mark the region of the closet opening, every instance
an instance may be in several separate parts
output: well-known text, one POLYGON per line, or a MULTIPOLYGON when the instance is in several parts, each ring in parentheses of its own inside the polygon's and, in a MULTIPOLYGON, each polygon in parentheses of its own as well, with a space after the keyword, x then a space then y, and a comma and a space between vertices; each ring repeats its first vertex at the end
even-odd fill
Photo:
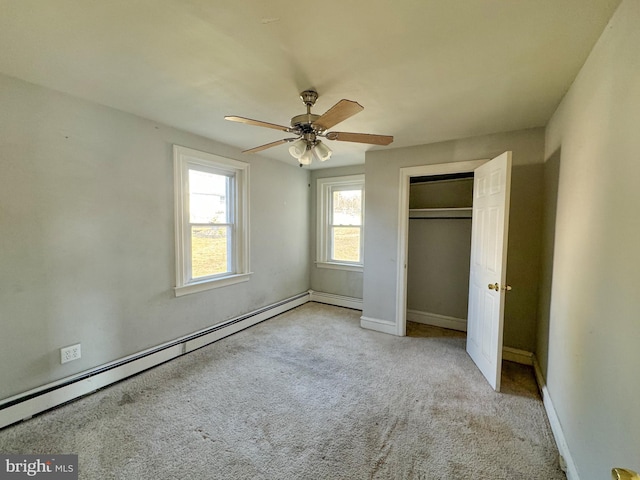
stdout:
POLYGON ((466 332, 467 326, 471 240, 471 226, 474 176, 473 172, 455 173, 411 177, 409 181, 409 204, 408 219, 406 321, 466 332))
MULTIPOLYGON (((459 292, 450 291, 446 292, 447 301, 443 302, 432 297, 426 302, 418 296, 430 286, 442 290, 437 284, 438 275, 444 267, 440 267, 440 263, 429 264, 426 269, 431 278, 427 287, 425 279, 420 279, 420 266, 411 269, 411 285, 408 280, 409 260, 409 245, 412 249, 412 262, 420 253, 416 251, 415 242, 409 242, 410 225, 422 225, 411 229, 413 237, 430 224, 434 225, 445 221, 462 222, 455 229, 466 223, 471 224, 472 203, 458 199, 454 202, 457 196, 456 188, 466 189, 467 199, 469 194, 469 183, 473 184, 475 169, 486 163, 488 159, 476 160, 400 168, 399 187, 397 289, 396 303, 397 335, 406 336, 407 316, 432 324, 443 325, 450 328, 466 328, 466 319, 469 313, 464 310, 468 304, 468 295, 464 298, 464 292, 468 292, 469 271, 457 275, 467 281, 465 285, 455 285, 459 292), (445 304, 451 304, 451 296, 462 299, 455 310, 440 308, 445 304), (407 301, 409 288, 411 288, 411 304, 407 301), (441 303, 436 307, 431 307, 434 301, 441 303), (468 185, 456 187, 456 182, 468 185), (453 188, 449 190, 448 184, 454 184, 453 188), (441 191, 441 195, 436 194, 435 191, 441 191), (412 197, 411 192, 413 187, 414 192, 412 197)), ((470 242, 464 257, 468 264, 471 250, 470 242)), ((457 263, 461 262, 460 258, 456 258, 457 263)))

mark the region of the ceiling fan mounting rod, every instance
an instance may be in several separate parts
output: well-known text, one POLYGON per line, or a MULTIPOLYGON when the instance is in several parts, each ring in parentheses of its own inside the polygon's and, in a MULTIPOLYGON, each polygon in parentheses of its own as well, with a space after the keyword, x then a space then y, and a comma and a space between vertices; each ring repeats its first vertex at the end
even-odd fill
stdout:
POLYGON ((300 93, 300 98, 306 106, 306 114, 294 116, 291 120, 291 130, 300 135, 304 135, 310 133, 314 133, 316 129, 311 124, 321 116, 315 115, 311 113, 311 108, 315 103, 318 97, 318 93, 314 90, 306 90, 300 93))

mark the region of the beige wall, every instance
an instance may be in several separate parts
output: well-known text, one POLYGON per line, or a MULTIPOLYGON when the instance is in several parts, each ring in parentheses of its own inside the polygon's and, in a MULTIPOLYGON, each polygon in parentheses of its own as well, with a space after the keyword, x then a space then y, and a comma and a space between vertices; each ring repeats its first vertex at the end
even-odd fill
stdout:
POLYGON ((640 0, 623 0, 548 126, 546 133, 546 158, 559 164, 557 206, 553 228, 547 230, 544 245, 552 245, 553 256, 543 260, 551 265, 553 275, 549 295, 548 317, 541 319, 538 346, 549 392, 581 480, 598 480, 609 478, 612 465, 640 470, 640 289, 640 188, 640 24, 640 0))
POLYGON ((537 333, 536 357, 542 371, 547 373, 548 363, 549 314, 551 305, 551 295, 553 280, 554 248, 559 176, 560 170, 560 152, 559 150, 546 160, 544 167, 543 221, 542 228, 541 255, 540 272, 538 318, 537 333))
MULTIPOLYGON (((363 174, 365 165, 358 165, 348 167, 326 168, 311 171, 310 190, 311 194, 310 227, 310 281, 312 290, 319 292, 345 296, 357 299, 362 299, 362 285, 363 273, 352 271, 327 268, 318 268, 316 264, 317 198, 317 179, 363 174)), ((367 207, 365 197, 365 213, 367 207)))
POLYGON ((0 75, 0 277, 0 399, 103 364, 265 306, 309 289, 309 204, 308 171, 275 161, 243 155, 236 149, 141 118, 0 75), (176 298, 172 290, 175 285, 173 175, 172 147, 174 143, 251 163, 250 182, 250 252, 253 275, 248 282, 176 298), (82 359, 61 366, 59 348, 81 341, 82 359))
POLYGON ((538 297, 537 293, 539 266, 540 231, 542 212, 544 129, 538 128, 469 138, 414 147, 378 150, 366 153, 365 169, 366 188, 365 245, 364 249, 365 265, 363 288, 364 317, 392 322, 396 322, 397 268, 399 188, 399 172, 402 167, 416 166, 492 158, 508 150, 513 151, 512 185, 507 280, 513 287, 507 298, 505 316, 504 345, 534 352, 538 297))

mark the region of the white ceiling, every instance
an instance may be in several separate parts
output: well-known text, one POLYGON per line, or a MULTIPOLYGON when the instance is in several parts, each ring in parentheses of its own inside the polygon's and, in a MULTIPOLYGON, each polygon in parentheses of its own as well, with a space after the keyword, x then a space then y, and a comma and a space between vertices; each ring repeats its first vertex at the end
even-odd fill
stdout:
MULTIPOLYGON (((328 142, 335 154, 324 167, 363 163, 365 150, 407 146, 545 125, 578 71, 620 0, 325 0, 321 2, 282 0, 0 0, 0 72, 208 137, 246 150, 287 136, 283 132, 224 121, 224 115, 238 115, 288 126, 289 118, 306 111, 297 94, 304 89, 315 88, 320 96, 312 113, 322 113, 342 98, 356 100, 366 109, 338 126, 333 130, 394 135, 396 141, 385 148, 342 142, 328 142)), ((296 164, 283 145, 256 154, 296 164)))

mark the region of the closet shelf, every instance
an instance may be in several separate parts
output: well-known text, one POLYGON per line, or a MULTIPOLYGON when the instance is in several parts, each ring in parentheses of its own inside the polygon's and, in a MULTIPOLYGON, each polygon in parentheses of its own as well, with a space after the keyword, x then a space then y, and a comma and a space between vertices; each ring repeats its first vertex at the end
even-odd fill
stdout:
POLYGON ((409 219, 447 219, 468 218, 472 218, 472 207, 462 207, 460 208, 431 208, 409 209, 409 219))

